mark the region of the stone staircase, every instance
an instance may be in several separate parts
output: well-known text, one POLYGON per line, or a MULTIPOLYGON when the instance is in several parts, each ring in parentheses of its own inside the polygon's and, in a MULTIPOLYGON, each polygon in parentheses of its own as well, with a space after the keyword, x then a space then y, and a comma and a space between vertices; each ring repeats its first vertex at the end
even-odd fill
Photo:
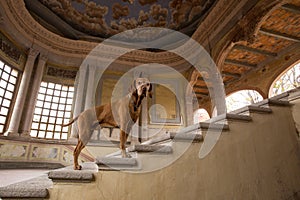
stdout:
POLYGON ((272 98, 264 100, 258 103, 241 108, 232 112, 217 116, 205 122, 201 122, 181 129, 176 132, 170 132, 158 137, 153 138, 138 145, 130 146, 126 149, 131 158, 121 158, 121 152, 117 151, 104 157, 97 157, 95 162, 87 163, 82 163, 82 171, 73 171, 72 166, 50 171, 47 176, 42 176, 32 180, 15 184, 0 188, 0 197, 3 199, 9 198, 10 199, 26 198, 45 199, 50 198, 48 190, 52 188, 53 184, 58 183, 92 183, 95 179, 95 173, 102 171, 117 171, 119 170, 135 172, 147 172, 154 171, 153 164, 161 163, 162 167, 172 160, 176 160, 181 156, 185 149, 189 148, 190 143, 202 143, 206 138, 207 131, 214 132, 230 132, 230 123, 254 123, 255 115, 262 115, 271 116, 273 111, 272 107, 282 107, 291 106, 290 101, 300 97, 300 89, 298 88, 272 98))

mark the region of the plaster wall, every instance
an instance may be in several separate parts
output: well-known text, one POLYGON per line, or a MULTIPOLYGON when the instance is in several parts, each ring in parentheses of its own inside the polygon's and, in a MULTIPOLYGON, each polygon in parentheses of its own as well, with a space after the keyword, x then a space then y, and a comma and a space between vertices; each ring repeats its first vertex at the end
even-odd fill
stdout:
POLYGON ((100 171, 95 174, 95 181, 91 183, 54 183, 53 187, 50 191, 50 199, 107 199, 111 200, 130 199, 192 199, 205 199, 209 200, 218 199, 300 199, 300 154, 295 126, 290 107, 272 107, 273 114, 251 114, 253 122, 229 122, 230 131, 223 132, 219 140, 214 148, 207 157, 200 160, 198 156, 199 150, 202 143, 193 143, 183 155, 176 161, 172 164, 162 169, 153 172, 145 173, 136 173, 112 171, 100 171))
MULTIPOLYGON (((295 122, 295 124, 297 131, 298 136, 300 136, 300 99, 296 99, 290 102, 293 104, 292 110, 292 114, 295 122)), ((300 145, 300 141, 299 139, 299 143, 300 145)))

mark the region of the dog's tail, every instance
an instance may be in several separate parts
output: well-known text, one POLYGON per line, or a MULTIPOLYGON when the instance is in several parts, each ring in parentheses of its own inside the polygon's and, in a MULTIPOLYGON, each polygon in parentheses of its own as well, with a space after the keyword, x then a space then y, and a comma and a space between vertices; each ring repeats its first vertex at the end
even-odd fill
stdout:
POLYGON ((78 119, 79 115, 77 117, 73 118, 70 122, 66 124, 62 124, 62 127, 68 126, 72 124, 73 123, 78 119))

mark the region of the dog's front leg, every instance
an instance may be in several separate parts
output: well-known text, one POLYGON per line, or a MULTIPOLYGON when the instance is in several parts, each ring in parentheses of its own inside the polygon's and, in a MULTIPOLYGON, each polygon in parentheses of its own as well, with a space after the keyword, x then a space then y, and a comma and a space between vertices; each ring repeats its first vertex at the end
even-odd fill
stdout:
POLYGON ((126 154, 126 146, 125 146, 128 136, 128 135, 125 131, 121 130, 120 133, 120 148, 122 152, 122 158, 130 157, 130 156, 126 154))

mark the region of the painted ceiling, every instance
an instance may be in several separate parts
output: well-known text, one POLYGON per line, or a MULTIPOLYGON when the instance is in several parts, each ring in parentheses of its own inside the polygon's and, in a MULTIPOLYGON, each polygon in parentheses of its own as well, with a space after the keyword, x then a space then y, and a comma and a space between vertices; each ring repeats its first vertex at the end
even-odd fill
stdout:
POLYGON ((95 37, 107 38, 118 33, 128 30, 140 27, 162 27, 180 31, 188 35, 192 35, 198 26, 198 25, 204 18, 217 0, 173 0, 169 1, 165 0, 37 0, 41 3, 61 19, 77 31, 95 37))

